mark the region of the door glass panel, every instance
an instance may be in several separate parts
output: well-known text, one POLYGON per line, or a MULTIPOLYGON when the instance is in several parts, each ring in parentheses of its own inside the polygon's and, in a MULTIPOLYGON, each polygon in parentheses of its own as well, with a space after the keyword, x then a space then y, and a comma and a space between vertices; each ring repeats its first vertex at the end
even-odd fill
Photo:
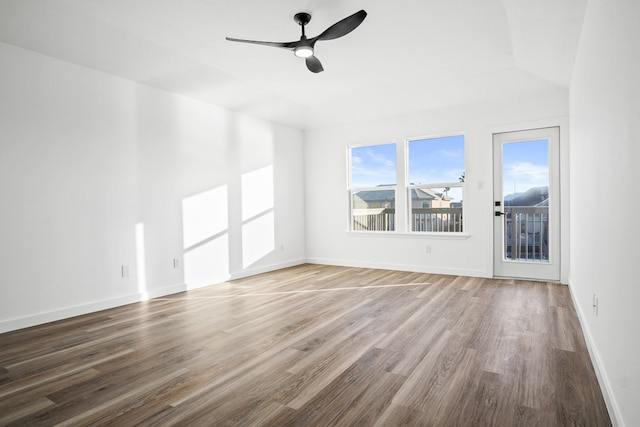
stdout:
POLYGON ((504 207, 503 226, 503 259, 507 261, 536 262, 549 263, 549 140, 538 140, 506 143, 502 145, 502 179, 503 186, 502 193, 502 203, 504 207))

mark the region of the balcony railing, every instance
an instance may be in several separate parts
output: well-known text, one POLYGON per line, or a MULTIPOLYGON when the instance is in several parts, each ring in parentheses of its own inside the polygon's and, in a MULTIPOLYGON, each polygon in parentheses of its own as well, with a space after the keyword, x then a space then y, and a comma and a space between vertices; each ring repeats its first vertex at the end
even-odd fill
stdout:
POLYGON ((419 232, 463 232, 462 207, 458 208, 411 208, 411 230, 419 232))
MULTIPOLYGON (((548 262, 549 256, 548 236, 549 230, 549 212, 548 207, 505 207, 504 231, 503 229, 505 258, 513 260, 522 260, 548 262)), ((420 232, 463 232, 462 208, 411 208, 411 231, 420 232)), ((380 208, 378 209, 353 209, 353 230, 360 231, 395 231, 395 208, 380 208)))
POLYGON ((549 208, 544 206, 542 207, 505 207, 504 234, 503 232, 504 240, 505 258, 513 260, 540 261, 545 262, 549 262, 549 249, 548 245, 549 225, 549 208))
MULTIPOLYGON (((411 211, 410 221, 411 231, 422 232, 463 232, 462 208, 412 208, 411 211)), ((360 231, 395 231, 395 208, 381 208, 379 209, 354 209, 353 214, 353 230, 360 231)))
POLYGON ((378 209, 353 209, 353 222, 352 229, 355 231, 395 231, 395 208, 380 208, 378 209))
MULTIPOLYGON (((504 208, 505 215, 503 235, 504 241, 505 258, 513 260, 540 261, 549 262, 549 208, 545 206, 508 206, 504 208)), ((412 208, 411 213, 411 231, 424 232, 462 232, 462 208, 412 208)), ((396 210, 392 208, 382 208, 378 209, 353 209, 353 230, 360 231, 395 231, 396 210)))

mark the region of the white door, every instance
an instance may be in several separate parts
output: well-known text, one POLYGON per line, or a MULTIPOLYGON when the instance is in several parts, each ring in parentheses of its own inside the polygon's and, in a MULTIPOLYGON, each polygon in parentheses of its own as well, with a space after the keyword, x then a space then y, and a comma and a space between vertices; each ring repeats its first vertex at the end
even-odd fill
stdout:
POLYGON ((558 127, 493 134, 494 165, 494 276, 554 281, 560 281, 560 244, 559 143, 560 133, 558 127))

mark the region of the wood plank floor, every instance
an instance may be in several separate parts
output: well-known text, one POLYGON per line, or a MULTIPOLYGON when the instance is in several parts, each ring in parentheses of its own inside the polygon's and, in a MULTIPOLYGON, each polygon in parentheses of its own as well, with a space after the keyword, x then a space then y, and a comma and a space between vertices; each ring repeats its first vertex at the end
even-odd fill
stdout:
POLYGON ((303 265, 253 277, 0 335, 0 425, 94 425, 389 426, 604 426, 611 425, 567 287, 557 284, 473 278, 354 268, 303 265))

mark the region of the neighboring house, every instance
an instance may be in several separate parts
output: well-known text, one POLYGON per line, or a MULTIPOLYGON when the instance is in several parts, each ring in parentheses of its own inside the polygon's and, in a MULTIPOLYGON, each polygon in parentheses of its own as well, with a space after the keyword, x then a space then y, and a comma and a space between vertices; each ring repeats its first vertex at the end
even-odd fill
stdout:
POLYGON ((388 190, 380 190, 360 191, 354 194, 353 201, 353 209, 366 209, 389 208, 395 208, 395 190, 390 189, 388 190))
MULTIPOLYGON (((370 209, 395 208, 395 190, 391 189, 384 189, 380 190, 368 190, 360 191, 354 194, 353 209, 370 209)), ((445 194, 436 192, 429 189, 411 189, 411 208, 447 208, 452 207, 451 199, 445 194)))
MULTIPOLYGON (((431 189, 421 188, 410 189, 411 199, 411 231, 462 231, 461 212, 462 202, 452 203, 452 199, 444 193, 435 192, 431 189), (445 211, 429 211, 438 208, 444 209, 459 208, 459 212, 453 213, 445 213, 445 211)), ((395 205, 396 195, 395 190, 383 188, 379 190, 365 190, 356 192, 353 197, 353 230, 368 230, 387 231, 395 229, 395 205)), ((382 185, 378 187, 386 187, 382 185)))
POLYGON ((547 186, 543 186, 539 187, 533 187, 522 193, 517 193, 506 195, 504 198, 504 205, 508 207, 517 206, 523 207, 526 206, 548 206, 549 193, 547 186))
POLYGON ((451 207, 451 198, 445 194, 436 192, 429 189, 411 189, 411 208, 447 208, 451 207))

